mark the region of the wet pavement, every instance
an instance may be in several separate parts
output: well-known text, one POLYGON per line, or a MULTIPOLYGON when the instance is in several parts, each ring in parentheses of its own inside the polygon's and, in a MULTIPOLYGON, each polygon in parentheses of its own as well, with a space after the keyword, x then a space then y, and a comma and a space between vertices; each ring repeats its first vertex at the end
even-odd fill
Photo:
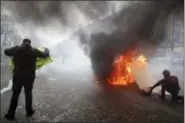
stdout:
MULTIPOLYGON (((85 71, 83 72, 62 72, 59 74, 52 73, 52 75, 39 74, 34 84, 33 96, 34 100, 34 107, 36 111, 35 115, 31 118, 25 118, 24 101, 24 91, 23 89, 19 100, 19 104, 16 115, 16 122, 57 122, 59 121, 64 122, 88 122, 92 121, 97 122, 113 122, 136 123, 183 123, 184 119, 184 106, 181 104, 171 104, 169 101, 163 102, 160 101, 157 96, 148 97, 144 97, 138 94, 132 87, 120 88, 110 86, 101 84, 93 81, 93 75, 89 72, 85 71)), ((3 117, 7 110, 9 105, 9 101, 11 96, 11 90, 2 94, 1 95, 1 122, 7 121, 3 117)))

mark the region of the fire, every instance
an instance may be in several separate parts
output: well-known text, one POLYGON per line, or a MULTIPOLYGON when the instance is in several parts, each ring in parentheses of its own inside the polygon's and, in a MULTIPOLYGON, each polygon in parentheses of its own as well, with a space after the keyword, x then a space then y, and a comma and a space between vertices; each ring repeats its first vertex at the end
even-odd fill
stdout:
POLYGON ((134 50, 128 52, 123 55, 119 56, 119 58, 115 60, 114 64, 113 62, 113 67, 114 69, 109 78, 107 79, 110 84, 117 85, 126 85, 130 83, 134 83, 135 81, 134 76, 133 78, 131 66, 133 62, 138 63, 136 64, 141 66, 145 64, 146 64, 146 58, 142 55, 138 55, 138 53, 134 50))

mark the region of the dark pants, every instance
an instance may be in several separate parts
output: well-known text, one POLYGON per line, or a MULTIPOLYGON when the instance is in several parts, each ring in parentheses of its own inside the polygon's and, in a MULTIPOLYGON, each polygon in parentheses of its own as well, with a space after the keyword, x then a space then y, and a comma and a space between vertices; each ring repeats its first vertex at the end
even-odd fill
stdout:
POLYGON ((8 112, 8 114, 14 115, 18 104, 18 101, 19 97, 22 87, 24 87, 25 97, 26 106, 25 104, 26 111, 27 113, 33 110, 32 107, 32 91, 34 80, 35 78, 31 76, 21 77, 23 76, 13 76, 13 82, 12 91, 13 93, 11 98, 10 105, 8 112))
POLYGON ((172 101, 176 101, 180 100, 184 102, 184 98, 185 97, 181 96, 178 95, 179 91, 180 90, 173 90, 170 92, 172 97, 172 101))

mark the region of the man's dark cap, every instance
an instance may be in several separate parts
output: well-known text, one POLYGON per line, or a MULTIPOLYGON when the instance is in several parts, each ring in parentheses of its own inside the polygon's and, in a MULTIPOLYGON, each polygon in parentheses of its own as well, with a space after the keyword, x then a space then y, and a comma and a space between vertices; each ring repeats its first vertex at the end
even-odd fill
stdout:
POLYGON ((170 75, 170 71, 168 70, 163 70, 163 75, 170 75))
POLYGON ((31 44, 31 40, 29 39, 23 39, 23 43, 27 43, 31 44))

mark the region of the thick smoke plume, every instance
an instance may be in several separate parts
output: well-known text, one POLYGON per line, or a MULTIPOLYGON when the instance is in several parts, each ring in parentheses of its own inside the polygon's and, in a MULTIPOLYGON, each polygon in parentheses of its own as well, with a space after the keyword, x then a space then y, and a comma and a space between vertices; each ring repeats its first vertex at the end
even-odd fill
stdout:
MULTIPOLYGON (((99 77, 99 79, 105 80, 109 75, 112 70, 112 65, 114 60, 116 56, 118 56, 126 51, 133 49, 131 48, 136 48, 140 51, 144 51, 143 54, 149 59, 155 51, 154 49, 150 54, 147 54, 151 48, 155 49, 155 47, 161 43, 164 39, 166 35, 166 24, 169 17, 174 11, 178 14, 183 11, 183 1, 166 1, 158 2, 160 1, 153 2, 155 1, 149 2, 144 1, 142 2, 135 3, 124 8, 118 13, 107 19, 111 22, 110 25, 116 27, 111 33, 102 32, 96 33, 91 34, 90 40, 83 40, 83 42, 90 42, 90 54, 93 70, 94 68, 95 75, 99 77), (143 48, 145 50, 139 50, 143 48), (147 48, 149 49, 147 52, 147 48)), ((81 33, 81 39, 84 39, 84 35, 81 33)))
POLYGON ((2 8, 12 13, 11 15, 17 22, 22 23, 26 23, 30 22, 35 24, 38 25, 42 25, 42 26, 47 24, 51 21, 56 20, 60 21, 64 26, 66 25, 70 25, 71 23, 69 18, 73 19, 74 24, 76 20, 74 20, 76 16, 78 13, 72 12, 78 9, 77 11, 79 11, 90 20, 96 20, 101 17, 99 16, 104 16, 108 13, 114 12, 115 10, 114 6, 109 6, 111 5, 110 3, 112 2, 98 1, 15 1, 17 2, 11 1, 3 1, 2 4, 2 8))
POLYGON ((39 41, 43 40, 44 45, 45 44, 49 42, 55 42, 54 45, 57 42, 61 42, 63 40, 67 40, 71 33, 79 28, 84 26, 95 20, 105 17, 119 10, 123 5, 124 1, 119 1, 115 2, 111 1, 104 2, 106 1, 2 1, 1 4, 1 15, 4 14, 9 16, 15 23, 16 28, 22 38, 27 37, 31 38, 34 41, 39 41))
MULTIPOLYGON (((54 24, 61 28, 72 27, 80 24, 87 25, 83 23, 91 21, 100 20, 85 28, 78 29, 76 34, 80 37, 80 43, 86 45, 85 51, 90 56, 92 63, 92 67, 95 74, 102 79, 106 78, 112 70, 112 64, 116 56, 122 54, 126 51, 135 47, 139 49, 145 49, 142 53, 147 56, 151 56, 151 54, 144 54, 149 51, 145 48, 150 46, 154 48, 163 41, 165 37, 166 27, 166 22, 168 18, 174 11, 179 12, 183 12, 184 8, 183 0, 173 0, 171 1, 145 1, 139 2, 135 1, 130 3, 122 8, 119 12, 115 13, 118 7, 112 6, 113 2, 109 1, 106 2, 102 1, 82 1, 84 2, 76 1, 75 2, 69 1, 17 1, 15 2, 11 1, 7 2, 3 1, 1 10, 3 10, 10 13, 10 16, 19 23, 22 24, 26 23, 31 27, 29 23, 37 27, 44 27, 50 25, 49 28, 51 30, 57 30, 56 28, 52 28, 50 24, 54 24), (78 13, 75 11, 80 11, 82 15, 78 18, 83 18, 82 21, 76 22, 78 13), (107 15, 112 15, 105 19, 99 20, 102 17, 109 16, 107 15)), ((65 31, 57 33, 62 37, 65 31)), ((32 29, 32 32, 37 33, 36 29, 32 29)), ((45 36, 49 35, 51 38, 51 33, 43 35, 45 36)), ((57 40, 61 40, 60 38, 57 40)))

